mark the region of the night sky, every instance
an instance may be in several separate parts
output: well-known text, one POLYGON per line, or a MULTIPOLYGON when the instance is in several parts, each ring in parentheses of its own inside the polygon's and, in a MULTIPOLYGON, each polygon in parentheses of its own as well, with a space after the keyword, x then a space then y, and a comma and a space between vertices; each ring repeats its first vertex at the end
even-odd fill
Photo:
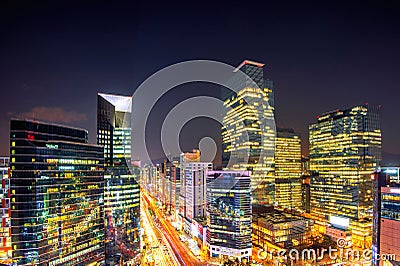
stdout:
MULTIPOLYGON (((381 119, 384 153, 400 154, 399 91, 400 64, 400 7, 393 1, 318 1, 312 2, 292 1, 239 1, 240 3, 196 1, 196 6, 189 1, 177 3, 170 2, 161 4, 154 1, 135 2, 66 1, 0 1, 0 86, 1 90, 0 119, 0 155, 9 155, 9 121, 11 117, 30 117, 34 113, 36 119, 57 122, 87 128, 90 133, 90 142, 95 143, 97 92, 103 92, 130 95, 151 74, 169 65, 186 60, 201 59, 215 60, 237 66, 246 58, 265 63, 266 77, 275 80, 276 121, 279 127, 291 127, 300 132, 305 143, 308 137, 308 124, 315 122, 317 115, 330 110, 349 107, 367 102, 382 105, 381 119)), ((202 94, 201 88, 210 91, 210 86, 197 85, 178 89, 161 102, 151 117, 161 117, 176 100, 178 95, 189 95, 202 94)), ((215 123, 205 130, 200 118, 198 136, 218 134, 219 126, 215 123)), ((181 137, 184 149, 189 149, 196 140, 190 135, 181 137)), ((307 144, 302 151, 307 154, 307 144)), ((159 134, 155 129, 152 136, 159 134)))

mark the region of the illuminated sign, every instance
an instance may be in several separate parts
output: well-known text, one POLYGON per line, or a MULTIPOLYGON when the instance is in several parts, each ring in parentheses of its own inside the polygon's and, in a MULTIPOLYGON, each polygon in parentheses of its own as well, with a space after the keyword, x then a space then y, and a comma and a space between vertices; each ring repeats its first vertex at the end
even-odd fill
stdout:
POLYGON ((384 173, 388 174, 392 174, 398 176, 399 174, 399 168, 398 168, 392 167, 394 168, 384 168, 382 169, 384 173))
POLYGON ((46 144, 46 147, 50 149, 58 149, 58 145, 54 144, 46 144))
POLYGON ((348 218, 336 216, 330 216, 330 217, 329 221, 331 225, 342 228, 346 229, 345 228, 349 227, 350 223, 350 219, 348 218))

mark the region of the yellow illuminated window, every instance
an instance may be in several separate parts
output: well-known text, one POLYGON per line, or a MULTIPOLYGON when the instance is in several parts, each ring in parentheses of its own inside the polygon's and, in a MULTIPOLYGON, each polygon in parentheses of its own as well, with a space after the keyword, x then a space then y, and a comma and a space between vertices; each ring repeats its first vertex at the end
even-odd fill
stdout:
POLYGON ((12 162, 15 162, 15 157, 13 157, 12 160, 12 162))
POLYGON ((15 146, 15 142, 11 142, 13 143, 10 145, 14 147, 15 146))

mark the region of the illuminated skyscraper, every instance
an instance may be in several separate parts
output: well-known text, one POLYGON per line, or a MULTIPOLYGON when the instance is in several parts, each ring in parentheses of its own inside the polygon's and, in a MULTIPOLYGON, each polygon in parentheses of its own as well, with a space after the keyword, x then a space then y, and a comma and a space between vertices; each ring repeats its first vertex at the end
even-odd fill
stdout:
POLYGON ((277 205, 279 208, 300 209, 302 205, 301 202, 302 197, 301 192, 301 143, 300 136, 291 129, 278 129, 277 131, 275 155, 275 196, 277 205))
POLYGON ((252 254, 252 215, 251 192, 251 180, 249 171, 207 171, 207 182, 206 186, 207 204, 206 211, 207 223, 207 244, 210 256, 215 257, 223 255, 236 259, 249 258, 252 254))
POLYGON ((274 119, 274 94, 273 82, 269 80, 264 80, 263 73, 264 64, 246 60, 235 70, 233 78, 227 83, 238 92, 229 91, 223 95, 225 109, 225 113, 223 117, 222 138, 223 160, 222 158, 223 167, 234 170, 247 170, 251 171, 251 178, 253 203, 264 204, 274 204, 275 181, 274 172, 275 126, 274 119), (245 73, 247 76, 240 74, 245 73))
POLYGON ((350 226, 354 225, 352 238, 353 244, 363 246, 366 239, 370 239, 366 232, 360 233, 364 230, 371 230, 372 222, 363 228, 359 222, 368 222, 372 215, 372 184, 370 175, 379 164, 381 160, 381 132, 379 124, 379 108, 367 104, 344 110, 338 110, 324 114, 318 117, 318 122, 309 126, 310 150, 310 169, 319 173, 311 179, 311 213, 314 217, 322 222, 327 221, 329 216, 338 216, 350 218, 352 222, 350 226), (357 233, 361 234, 356 237, 357 233))
POLYGON ((121 260, 116 254, 122 254, 124 261, 130 260, 134 256, 138 255, 140 246, 139 239, 140 213, 140 191, 138 182, 140 174, 139 168, 133 166, 131 159, 131 119, 132 97, 98 93, 97 122, 97 144, 104 146, 105 170, 105 185, 104 189, 105 201, 104 200, 106 220, 105 218, 106 234, 106 260, 108 266, 121 260), (128 248, 134 252, 127 251, 128 248))
POLYGON ((12 251, 13 259, 19 265, 99 265, 104 262, 104 218, 103 191, 104 187, 103 166, 104 159, 102 147, 88 144, 88 132, 85 130, 28 120, 11 120, 10 145, 10 164, 11 172, 10 181, 11 199, 12 251))

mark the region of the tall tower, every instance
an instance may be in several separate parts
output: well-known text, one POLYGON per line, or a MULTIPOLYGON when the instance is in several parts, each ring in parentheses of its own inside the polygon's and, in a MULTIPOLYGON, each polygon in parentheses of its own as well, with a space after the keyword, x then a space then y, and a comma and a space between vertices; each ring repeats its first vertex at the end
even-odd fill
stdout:
POLYGON ((251 182, 253 203, 272 205, 275 201, 274 163, 275 133, 273 82, 269 80, 264 80, 263 73, 264 64, 246 60, 235 70, 234 77, 227 83, 237 92, 231 91, 223 94, 225 112, 223 117, 222 136, 222 142, 223 156, 222 163, 224 168, 235 170, 247 170, 251 171, 251 182))
POLYGON ((277 131, 275 157, 275 196, 278 208, 300 209, 301 205, 301 143, 300 136, 291 129, 278 129, 277 131))
POLYGON ((105 184, 104 191, 105 199, 104 203, 105 207, 106 249, 106 263, 111 264, 121 260, 121 259, 114 254, 123 254, 122 262, 129 260, 139 252, 140 245, 139 240, 140 212, 140 191, 138 183, 140 172, 139 168, 133 166, 131 159, 131 119, 132 97, 99 93, 98 97, 97 120, 97 144, 104 146, 105 170, 105 184), (125 251, 126 247, 134 251, 133 253, 125 251))
POLYGON ((104 186, 103 168, 104 164, 103 151, 102 147, 88 144, 88 134, 86 130, 28 120, 11 120, 10 133, 11 174, 10 178, 11 202, 11 231, 13 260, 19 265, 96 265, 104 263, 104 198, 103 194, 104 186))
MULTIPOLYGON (((326 221, 332 216, 348 217, 353 224, 364 221, 370 223, 372 212, 372 183, 370 175, 379 164, 381 160, 381 132, 379 122, 379 108, 366 104, 343 110, 337 110, 320 115, 316 124, 309 125, 310 153, 310 170, 319 172, 316 176, 311 179, 311 213, 314 217, 322 222, 326 221)), ((357 245, 358 241, 362 247, 369 240, 364 235, 358 239, 353 235, 353 244, 357 245)), ((367 225, 372 229, 372 223, 367 225)))

